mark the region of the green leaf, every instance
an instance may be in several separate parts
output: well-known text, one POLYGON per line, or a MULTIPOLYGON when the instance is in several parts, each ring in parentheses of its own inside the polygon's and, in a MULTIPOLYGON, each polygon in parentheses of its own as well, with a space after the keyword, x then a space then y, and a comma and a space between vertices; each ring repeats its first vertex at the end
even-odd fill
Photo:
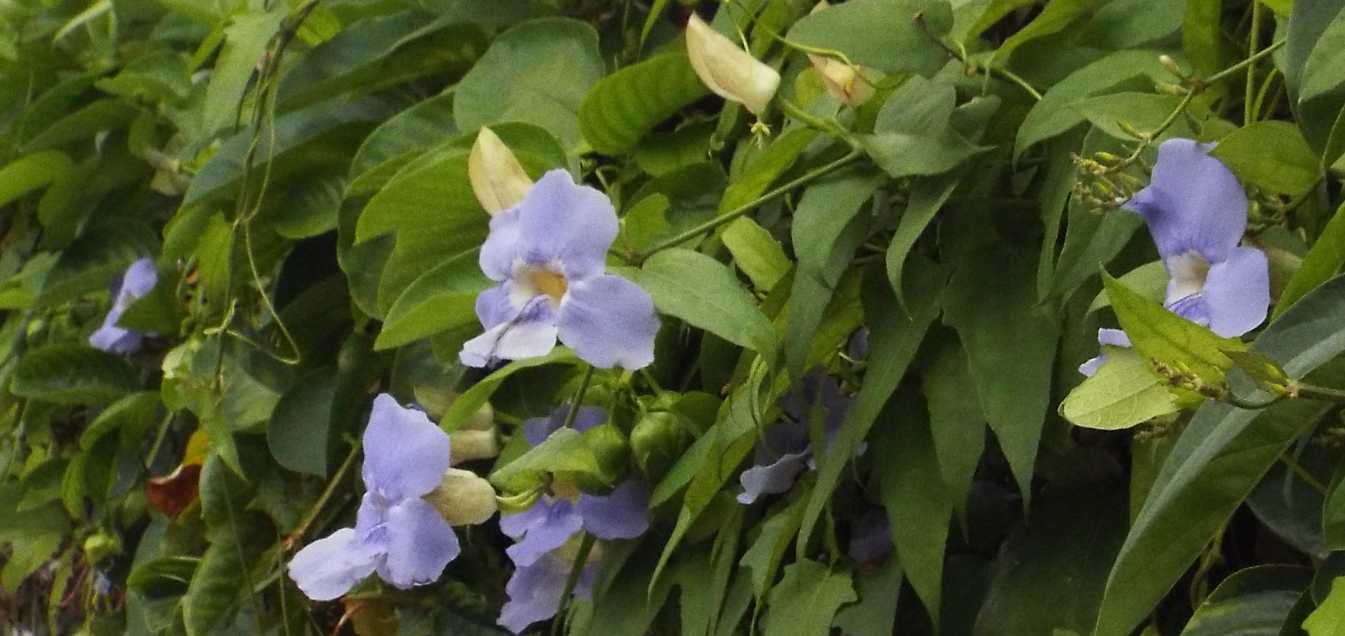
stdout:
POLYGON ((455 102, 455 120, 462 131, 474 131, 481 126, 510 121, 534 124, 556 136, 568 151, 578 148, 582 139, 578 113, 584 97, 604 73, 604 65, 599 54, 597 33, 588 24, 575 20, 560 18, 543 18, 524 23, 512 28, 495 38, 490 47, 458 84, 455 102))
MULTIPOLYGON (((1076 101, 1071 105, 1094 125, 1115 139, 1131 141, 1136 138, 1122 127, 1123 123, 1142 132, 1155 131, 1175 108, 1180 98, 1172 95, 1136 92, 1121 92, 1113 94, 1094 96, 1076 101)), ((1162 138, 1167 138, 1178 134, 1182 127, 1174 125, 1163 133, 1162 138)))
POLYGON ((1047 490, 1037 501, 1025 527, 1012 533, 1001 549, 998 571, 990 582, 986 598, 976 619, 977 633, 1034 634, 1089 633, 1093 625, 1110 565, 1124 538, 1128 520, 1125 489, 1093 483, 1065 486, 1064 490, 1047 490))
POLYGON ((79 439, 80 448, 86 451, 92 449, 102 437, 130 426, 132 430, 144 427, 159 413, 160 400, 158 391, 144 391, 127 395, 113 403, 99 413, 83 432, 79 439))
POLYGON ((918 240, 962 180, 962 172, 939 175, 931 178, 916 180, 912 185, 910 197, 887 249, 885 259, 888 279, 897 297, 900 306, 904 309, 907 305, 902 284, 907 259, 918 240))
POLYGON ((1335 275, 1345 263, 1345 205, 1341 206, 1328 222, 1315 242, 1308 251, 1299 267, 1293 274, 1278 299, 1271 320, 1276 320, 1306 294, 1319 286, 1335 275))
POLYGON ((375 350, 386 350, 445 331, 470 327, 478 323, 475 308, 476 297, 491 284, 481 272, 476 253, 474 249, 447 260, 427 272, 406 288, 389 310, 375 344, 375 350))
POLYGON ((580 363, 578 359, 568 348, 558 347, 545 356, 514 361, 494 371, 458 396, 450 405, 441 420, 441 427, 450 432, 469 419, 483 405, 488 402, 502 383, 518 371, 554 363, 572 365, 580 363))
POLYGON ((338 175, 325 175, 306 179, 289 189, 272 219, 276 233, 286 238, 296 240, 317 236, 336 229, 346 179, 338 175))
POLYGON ((1217 72, 1225 66, 1226 55, 1223 34, 1220 28, 1223 0, 1188 0, 1185 4, 1185 12, 1182 24, 1182 48, 1198 76, 1204 77, 1217 72))
POLYGON ((75 142, 93 139, 99 132, 124 129, 139 112, 135 107, 121 100, 111 99, 101 99, 93 102, 57 120, 29 141, 21 150, 25 153, 60 147, 75 142))
MULTIPOLYGON (((779 242, 766 230, 749 217, 740 217, 727 225, 720 236, 726 247, 732 255, 734 263, 753 283, 759 291, 768 292, 787 274, 792 264, 779 242)), ((662 195, 654 195, 643 200, 654 200, 662 195)), ((667 199, 662 199, 665 206, 667 199)))
POLYGON ((1099 0, 1050 0, 1040 14, 1029 23, 1004 41, 992 56, 992 61, 1006 59, 1019 47, 1030 42, 1061 32, 1075 22, 1091 15, 1099 7, 1099 0))
MULTIPOLYGON (((1165 298, 1166 288, 1170 278, 1163 262, 1159 260, 1142 265, 1117 278, 1118 282, 1148 300, 1161 304, 1165 298)), ((1112 306, 1105 287, 1094 298, 1087 309, 1088 313, 1112 306)))
POLYGON ((710 257, 688 249, 672 248, 655 254, 647 259, 634 280, 649 293, 660 312, 681 319, 693 326, 704 329, 737 345, 751 349, 768 357, 772 357, 780 344, 774 328, 750 294, 727 267, 710 257))
POLYGON ((380 189, 404 166, 443 139, 452 137, 458 133, 453 117, 453 94, 451 90, 421 101, 383 122, 363 141, 350 165, 346 196, 356 196, 372 194, 380 189))
POLYGON ((1345 11, 1340 11, 1325 27, 1316 41, 1301 70, 1301 85, 1298 91, 1297 99, 1299 103, 1305 103, 1334 92, 1345 82, 1345 11))
POLYGON ((837 50, 845 54, 853 63, 878 69, 889 73, 911 72, 929 76, 941 69, 948 59, 947 54, 930 38, 944 36, 952 26, 952 12, 946 0, 852 0, 803 17, 790 30, 787 37, 790 41, 817 48, 837 50), (925 33, 916 19, 918 15, 930 33, 925 33))
POLYGON ((876 270, 869 270, 864 282, 864 315, 885 317, 871 323, 869 362, 864 381, 837 435, 818 460, 818 480, 806 510, 797 546, 806 546, 817 521, 829 503, 844 471, 913 360, 926 332, 940 311, 939 297, 945 281, 945 272, 927 261, 919 261, 906 273, 913 301, 908 315, 901 312, 883 274, 876 270))
POLYGON ((941 174, 983 150, 968 140, 951 125, 956 102, 956 94, 953 85, 929 80, 916 76, 909 79, 889 97, 878 114, 873 135, 860 135, 860 143, 877 164, 892 177, 941 174))
POLYGON ((331 368, 323 368, 305 376, 283 394, 273 410, 267 428, 267 441, 272 455, 279 465, 290 471, 322 477, 327 476, 329 439, 332 420, 331 415, 337 381, 331 368))
POLYGON ((910 413, 918 408, 918 401, 900 394, 890 404, 887 411, 896 423, 880 429, 873 438, 874 452, 885 459, 877 467, 882 502, 890 520, 892 539, 897 557, 903 565, 908 580, 928 612, 936 633, 940 626, 943 567, 953 502, 941 479, 935 477, 941 474, 929 422, 921 417, 906 416, 899 419, 897 414, 910 413))
POLYGON ((1060 334, 1060 319, 1048 307, 1037 304, 1034 277, 1036 265, 1027 255, 1001 247, 968 250, 949 284, 945 301, 945 322, 957 331, 965 349, 981 408, 1010 465, 1026 504, 1031 498, 1031 482, 1038 447, 1049 406, 1053 363, 1060 334))
POLYGON ((600 464, 597 456, 582 434, 571 428, 562 428, 552 433, 541 443, 494 471, 490 476, 490 482, 505 493, 521 493, 546 483, 547 475, 554 474, 572 478, 578 477, 596 480, 610 484, 610 480, 600 464))
POLYGON ((1200 604, 1182 632, 1182 636, 1223 636, 1229 634, 1269 634, 1278 635, 1287 615, 1311 580, 1311 571, 1307 568, 1282 565, 1263 565, 1240 570, 1225 578, 1211 594, 1200 604))
POLYGON ((1345 632, 1345 577, 1337 577, 1332 580, 1330 593, 1326 598, 1308 617, 1302 624, 1302 628, 1311 636, 1342 636, 1345 632))
POLYGON ((767 188, 794 165, 807 147, 817 136, 817 131, 811 128, 797 127, 785 130, 763 151, 752 158, 743 169, 734 171, 719 203, 718 211, 722 214, 735 210, 755 200, 766 192, 767 188))
POLYGON ((960 346, 950 344, 941 348, 922 379, 922 389, 928 409, 934 449, 949 501, 955 509, 963 510, 985 445, 986 421, 974 392, 975 384, 960 346))
POLYGON ((1259 121, 1237 130, 1220 140, 1211 155, 1222 161, 1243 181, 1272 192, 1298 196, 1310 190, 1320 178, 1318 158, 1297 127, 1293 123, 1282 121, 1259 121))
POLYGON ((865 207, 883 180, 883 174, 871 169, 852 168, 832 175, 809 186, 796 207, 791 232, 792 243, 799 262, 787 304, 785 351, 790 374, 797 379, 805 373, 813 339, 824 318, 827 307, 837 290, 855 252, 868 234, 870 223, 865 207))
POLYGON ((57 181, 73 170, 75 166, 68 156, 61 152, 53 150, 45 150, 26 155, 0 168, 0 206, 4 206, 24 195, 57 181))
POLYGON ((59 404, 94 404, 111 402, 140 389, 135 370, 121 357, 85 346, 58 344, 30 350, 21 357, 15 370, 10 390, 17 396, 59 404))
POLYGON ((104 223, 89 229, 62 251, 60 257, 44 279, 42 287, 35 300, 35 305, 42 307, 53 307, 75 299, 87 293, 106 289, 117 282, 131 263, 140 258, 158 253, 155 237, 149 228, 138 223, 121 222, 117 223, 104 223))
POLYGON ((618 155, 632 148, 658 124, 707 94, 708 90, 695 74, 685 54, 678 52, 658 56, 623 68, 597 82, 584 98, 578 112, 583 137, 594 150, 609 155, 618 155))
MULTIPOLYGON (((1096 631, 1099 636, 1126 634, 1147 615, 1185 571, 1294 439, 1310 427, 1329 409, 1329 405, 1294 399, 1260 411, 1239 409, 1222 403, 1208 402, 1201 407, 1178 439, 1136 518, 1110 575, 1096 631)), ((1338 321, 1323 321, 1319 318, 1345 311, 1345 277, 1338 277, 1307 295, 1263 332, 1251 349, 1278 361, 1290 376, 1298 379, 1345 351, 1345 331, 1338 321)))
POLYGON ((803 491, 800 496, 795 497, 784 507, 772 514, 760 524, 760 533, 744 553, 739 564, 750 571, 750 579, 753 592, 758 602, 765 600, 788 546, 798 531, 807 497, 808 491, 803 491))
POLYGON ((1072 106, 1077 102, 1096 95, 1112 92, 1139 80, 1150 81, 1166 77, 1166 72, 1158 61, 1161 52, 1148 50, 1124 50, 1111 53, 1075 71, 1050 87, 1033 106, 1017 130, 1014 148, 1014 158, 1019 157, 1031 146, 1059 135, 1086 121, 1084 114, 1072 106))
POLYGON ((1146 358, 1180 369, 1184 367, 1208 384, 1215 386, 1223 385, 1225 372, 1234 365, 1223 350, 1235 351, 1244 349, 1246 345, 1238 340, 1222 338, 1208 329, 1183 318, 1129 289, 1104 272, 1103 281, 1121 326, 1133 343, 1136 350, 1146 358))
POLYGON ((837 614, 834 624, 844 634, 891 634, 894 630, 900 594, 892 591, 901 589, 903 578, 902 564, 895 557, 889 557, 875 569, 865 568, 855 574, 855 584, 859 599, 857 603, 843 607, 837 614))
POLYGON ((772 589, 768 601, 769 610, 764 621, 763 632, 766 636, 825 636, 831 633, 832 619, 841 607, 856 600, 850 574, 811 560, 801 560, 785 568, 785 576, 778 585, 772 589))
POLYGON ((200 141, 204 142, 226 128, 231 128, 237 123, 249 82, 272 37, 277 31, 287 12, 287 7, 276 5, 270 11, 235 15, 224 30, 225 44, 211 71, 201 115, 200 141))
POLYGON ((1155 375, 1147 360, 1130 348, 1104 347, 1102 353, 1107 359, 1094 375, 1073 389, 1060 404, 1059 411, 1062 416, 1076 426, 1101 430, 1117 430, 1129 428, 1157 417, 1178 411, 1181 407, 1165 382, 1155 375))

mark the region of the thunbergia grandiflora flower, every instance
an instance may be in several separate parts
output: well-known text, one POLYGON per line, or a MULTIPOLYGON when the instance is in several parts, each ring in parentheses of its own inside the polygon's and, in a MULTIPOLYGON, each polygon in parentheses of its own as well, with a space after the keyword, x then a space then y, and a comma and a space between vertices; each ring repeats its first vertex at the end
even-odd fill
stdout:
POLYGON ((145 257, 133 262, 123 275, 113 294, 113 302, 101 326, 91 334, 88 340, 91 346, 109 352, 123 354, 138 350, 142 343, 144 334, 117 326, 124 312, 133 302, 149 293, 157 283, 157 273, 152 259, 145 257))
POLYGON ((781 79, 779 73, 772 67, 758 60, 693 13, 688 21, 685 36, 689 60, 693 69, 708 89, 724 99, 742 104, 755 115, 761 117, 776 93, 781 79))
MULTIPOLYGON (((1240 337, 1264 321, 1269 304, 1269 277, 1267 259, 1259 249, 1239 246, 1247 224, 1248 202, 1240 182, 1224 164, 1208 154, 1208 147, 1188 139, 1172 139, 1161 144, 1150 185, 1136 193, 1124 206, 1143 216, 1169 276, 1164 307, 1225 337, 1240 337)), ((1126 347, 1131 342, 1120 330, 1100 330, 1099 344, 1126 347)), ((1080 372, 1091 376, 1102 365, 1103 355, 1081 364, 1080 372)))
POLYGON ((402 407, 389 394, 380 394, 375 400, 363 438, 364 460, 362 476, 367 490, 358 509, 356 527, 341 529, 301 549, 289 563, 289 574, 301 590, 312 600, 326 601, 340 597, 375 570, 383 580, 401 589, 434 582, 460 551, 459 541, 446 518, 425 498, 439 487, 450 464, 450 438, 421 411, 402 407))
POLYGON ((844 421, 850 406, 850 399, 843 394, 835 380, 827 375, 816 373, 805 377, 803 387, 780 402, 785 418, 765 431, 764 442, 755 449, 754 465, 740 474, 740 483, 744 490, 736 498, 741 504, 753 504, 760 496, 787 492, 805 468, 815 468, 814 456, 815 452, 810 442, 808 423, 815 402, 823 411, 823 443, 828 447, 844 421))
POLYGON ((544 356, 555 346, 557 338, 585 361, 600 368, 640 369, 653 361, 654 340, 659 324, 650 296, 638 286, 622 277, 605 273, 605 256, 618 231, 618 221, 609 198, 593 188, 575 184, 566 170, 548 171, 516 206, 493 216, 490 231, 479 257, 483 273, 500 284, 479 294, 475 310, 486 332, 464 344, 459 356, 464 365, 480 367, 499 361, 544 356))
MULTIPOLYGON (((627 480, 604 497, 579 492, 571 486, 553 487, 552 495, 544 495, 526 511, 501 518, 501 530, 517 542, 505 550, 516 567, 506 586, 509 599, 502 609, 498 624, 518 634, 531 624, 551 618, 557 613, 577 552, 580 529, 600 540, 636 539, 647 531, 650 523, 648 514, 649 494, 643 483, 627 480)), ((569 407, 562 407, 547 418, 533 418, 524 423, 524 435, 530 445, 538 445, 563 425, 569 407)), ((580 598, 589 598, 599 556, 596 545, 577 581, 573 594, 580 598)), ((581 433, 606 421, 606 411, 597 407, 581 407, 572 426, 581 433)))

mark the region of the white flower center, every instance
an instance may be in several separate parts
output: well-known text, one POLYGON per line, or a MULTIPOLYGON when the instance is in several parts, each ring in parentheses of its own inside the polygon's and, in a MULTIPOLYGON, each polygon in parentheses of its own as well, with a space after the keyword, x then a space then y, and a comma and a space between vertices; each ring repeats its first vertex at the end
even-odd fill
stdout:
POLYGON ((1201 292, 1205 284, 1210 266, 1209 262, 1193 250, 1168 258, 1165 264, 1172 280, 1169 287, 1170 295, 1174 300, 1184 298, 1201 292))
POLYGON ((525 263, 520 259, 515 261, 511 279, 510 300, 513 305, 520 309, 537 296, 546 295, 553 310, 558 308, 568 289, 568 283, 559 262, 551 262, 544 265, 533 265, 525 263))

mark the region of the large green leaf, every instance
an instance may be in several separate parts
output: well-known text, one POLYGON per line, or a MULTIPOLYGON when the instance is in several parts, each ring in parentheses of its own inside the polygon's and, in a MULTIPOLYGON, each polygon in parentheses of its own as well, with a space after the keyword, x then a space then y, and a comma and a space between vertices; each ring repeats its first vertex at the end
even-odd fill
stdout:
POLYGON ((74 169, 74 164, 66 154, 53 150, 45 150, 26 155, 0 168, 0 207, 28 193, 53 183, 74 169))
POLYGON ((1196 610, 1182 632, 1182 636, 1221 636, 1232 634, 1278 636, 1289 612, 1311 580, 1311 572, 1306 568, 1282 565, 1266 565, 1241 570, 1224 579, 1196 610))
POLYGON ((450 405, 441 421, 441 426, 450 432, 471 418, 483 404, 487 402, 504 381, 518 371, 550 364, 576 364, 580 361, 569 349, 558 347, 545 356, 514 361, 496 370, 459 395, 450 405))
POLYGON ((955 509, 965 510, 966 500, 985 445, 986 433, 986 421, 974 391, 970 390, 975 384, 960 346, 950 343, 941 348, 922 379, 922 390, 928 409, 933 446, 948 498, 955 509))
POLYGON ((1148 361, 1140 354, 1129 348, 1105 347, 1100 355, 1106 355, 1106 360, 1093 376, 1086 379, 1069 393, 1059 406, 1059 414, 1074 425, 1101 430, 1118 430, 1132 427, 1156 417, 1176 412, 1180 408, 1177 400, 1165 382, 1155 375, 1148 361))
POLYGON ((135 371, 125 360, 118 356, 85 346, 57 344, 43 347, 26 352, 15 370, 10 390, 16 395, 32 399, 60 404, 93 404, 111 402, 140 389, 135 371))
POLYGON ((445 331, 473 326, 476 322, 475 303, 477 295, 489 285, 490 281, 481 273, 476 251, 468 251, 458 256, 450 258, 424 274, 408 287, 391 307, 375 344, 376 351, 397 347, 409 342, 445 331))
POLYGON ((137 259, 158 253, 155 237, 149 228, 137 223, 120 222, 100 225, 89 229, 63 250, 57 262, 47 274, 34 303, 42 307, 52 307, 75 299, 87 293, 108 288, 118 283, 126 268, 137 259))
POLYGON ((1307 102, 1319 97, 1332 93, 1345 81, 1345 10, 1338 13, 1324 29, 1312 48, 1301 71, 1302 84, 1298 89, 1298 102, 1307 102))
POLYGON ((890 72, 904 71, 932 75, 948 60, 947 54, 930 38, 943 36, 952 27, 952 14, 947 0, 853 0, 801 18, 788 33, 789 40, 813 47, 841 51, 854 63, 890 72), (929 32, 928 34, 915 19, 918 15, 929 32))
POLYGON ((1175 369, 1187 368, 1198 377, 1214 387, 1222 384, 1225 372, 1234 364, 1224 351, 1238 351, 1245 347, 1240 341, 1221 337, 1206 328, 1183 318, 1126 287, 1114 278, 1104 273, 1103 281, 1113 308, 1121 325, 1137 350, 1145 357, 1165 364, 1175 369))
POLYGON ((280 465, 290 471, 324 477, 327 473, 327 453, 332 420, 331 413, 336 385, 336 379, 332 369, 324 367, 301 379, 282 396, 275 406, 268 424, 267 439, 271 454, 280 465))
POLYGON ((458 84, 455 103, 455 120, 462 131, 473 131, 481 126, 510 121, 530 123, 545 129, 560 139, 567 150, 576 150, 582 138, 578 113, 584 97, 604 73, 604 65, 598 51, 598 37, 592 27, 576 20, 557 18, 543 18, 518 25, 497 37, 486 52, 458 84))
POLYGON ((1345 577, 1336 577, 1331 582, 1330 593, 1307 618, 1302 624, 1302 628, 1311 636, 1340 636, 1345 633, 1345 577))
POLYGON ((1210 154, 1222 161, 1245 182, 1272 192, 1296 196, 1304 194, 1315 185, 1320 177, 1318 158, 1296 125, 1283 121, 1260 121, 1239 129, 1221 139, 1210 154))
POLYGON ((255 69, 262 60, 268 44, 286 15, 286 7, 274 4, 269 11, 245 13, 232 17, 229 24, 224 30, 225 42, 221 52, 212 69, 200 118, 199 141, 203 143, 217 133, 233 128, 239 121, 243 108, 243 99, 255 69))
POLYGON ((347 196, 366 195, 376 192, 405 165, 435 144, 456 134, 457 130, 453 120, 453 92, 448 91, 421 101, 383 122, 364 140, 351 163, 347 196))
POLYGON ((832 618, 840 607, 857 599, 853 590, 850 574, 811 560, 801 560, 785 568, 784 578, 771 592, 769 600, 770 611, 766 615, 762 633, 769 636, 825 636, 831 633, 832 618))
POLYGON ((774 355, 779 345, 779 340, 772 325, 750 294, 727 267, 710 257, 692 250, 673 248, 655 254, 645 261, 640 271, 634 275, 636 282, 649 293, 659 311, 678 318, 736 344, 769 356, 774 355))
POLYGON ((952 85, 915 76, 909 79, 889 97, 878 114, 873 134, 862 136, 860 143, 877 164, 892 177, 902 177, 939 174, 950 170, 982 150, 951 125, 957 96, 952 85))
MULTIPOLYGON (((749 217, 741 217, 726 225, 720 237, 733 257, 734 265, 746 275, 757 289, 763 292, 769 292, 788 272, 792 264, 780 243, 765 229, 749 217)), ((665 206, 668 201, 659 195, 655 195, 642 200, 665 206)))
MULTIPOLYGON (((1178 579, 1290 443, 1329 409, 1320 403, 1294 400, 1263 410, 1246 410, 1215 402, 1204 404, 1184 431, 1167 458, 1124 543, 1109 578, 1096 629, 1099 636, 1127 633, 1145 617, 1178 579)), ((1260 336, 1251 349, 1277 360, 1291 377, 1300 378, 1345 351, 1345 330, 1337 321, 1323 321, 1319 318, 1345 311, 1345 277, 1337 277, 1303 298, 1260 336)))
POLYGON ((626 67, 601 80, 588 92, 579 108, 579 121, 584 139, 596 150, 605 154, 616 155, 631 149, 654 127, 687 105, 706 95, 708 91, 692 69, 685 54, 674 53, 658 56, 626 67))

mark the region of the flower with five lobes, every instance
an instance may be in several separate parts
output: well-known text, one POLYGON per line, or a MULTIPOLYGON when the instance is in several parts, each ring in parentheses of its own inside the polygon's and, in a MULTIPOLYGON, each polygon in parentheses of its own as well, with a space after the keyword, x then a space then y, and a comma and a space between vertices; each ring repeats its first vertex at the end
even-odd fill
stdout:
MULTIPOLYGON (((1247 222, 1248 200, 1235 175, 1221 162, 1208 154, 1208 147, 1189 139, 1171 139, 1161 144, 1150 185, 1136 193, 1124 206, 1143 216, 1169 277, 1164 305, 1167 309, 1224 337, 1239 337, 1264 322, 1270 301, 1268 264, 1265 255, 1258 249, 1240 246, 1247 222)), ((1130 346, 1129 338, 1120 330, 1100 330, 1100 344, 1115 346, 1130 346)), ((1082 364, 1080 372, 1090 376, 1102 365, 1103 355, 1082 364)))
POLYGON ((685 34, 688 55, 691 66, 706 87, 724 99, 742 104, 759 118, 764 112, 776 93, 780 80, 780 75, 774 68, 761 62, 702 20, 699 16, 692 14, 688 22, 685 34))
POLYGON ((651 298, 642 288, 622 277, 605 273, 606 253, 618 233, 618 220, 610 200, 601 191, 575 184, 566 170, 551 170, 536 183, 518 205, 493 216, 489 233, 479 255, 483 273, 500 284, 479 294, 475 310, 486 331, 463 345, 460 355, 461 363, 478 368, 503 360, 514 360, 545 355, 555 347, 557 338, 588 363, 603 368, 618 366, 634 371, 654 361, 654 338, 660 325, 651 298))
POLYGON ((143 340, 143 334, 117 326, 124 312, 133 302, 149 293, 157 284, 157 273, 152 259, 144 257, 131 264, 122 277, 114 294, 113 303, 100 327, 90 335, 89 342, 93 347, 109 352, 122 354, 135 352, 139 348, 143 340))
POLYGON ((310 599, 324 601, 340 597, 361 580, 376 571, 383 580, 401 589, 433 582, 460 552, 460 544, 449 522, 425 497, 434 493, 450 468, 450 438, 421 411, 402 407, 389 394, 380 394, 375 400, 363 438, 364 458, 362 477, 367 490, 359 507, 355 528, 343 528, 303 548, 293 557, 288 568, 290 577, 310 599))
MULTIPOLYGON (((634 539, 644 534, 649 528, 649 492, 641 482, 627 480, 603 497, 580 492, 568 485, 553 495, 543 495, 526 511, 501 518, 501 530, 517 542, 506 550, 516 569, 505 587, 510 599, 502 608, 498 623, 515 633, 521 633, 532 623, 552 618, 558 610, 575 560, 578 535, 581 529, 596 538, 605 540, 634 539)), ((526 421, 523 432, 529 446, 537 446, 563 425, 568 409, 562 406, 547 418, 534 418, 526 421)), ((599 558, 595 549, 577 579, 573 595, 588 599, 599 558)), ((581 432, 602 424, 608 417, 600 407, 581 407, 572 426, 581 432)))

